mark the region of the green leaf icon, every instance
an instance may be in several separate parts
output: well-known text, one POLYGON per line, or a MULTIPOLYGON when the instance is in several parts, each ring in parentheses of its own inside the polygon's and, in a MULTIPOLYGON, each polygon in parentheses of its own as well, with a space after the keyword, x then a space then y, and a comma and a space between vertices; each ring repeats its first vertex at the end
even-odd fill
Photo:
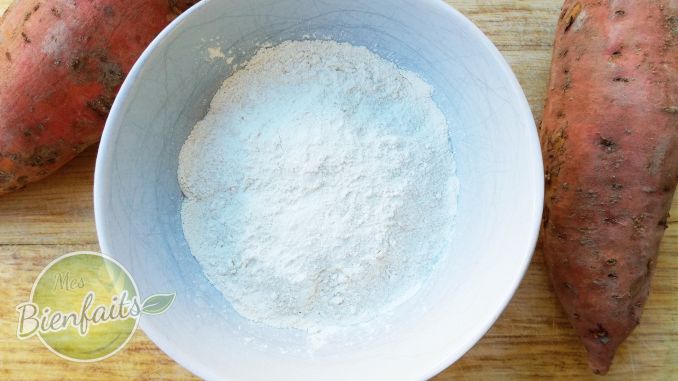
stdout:
POLYGON ((144 300, 142 307, 142 312, 146 314, 151 314, 153 315, 162 313, 170 307, 174 300, 176 293, 170 294, 156 294, 149 297, 144 300))

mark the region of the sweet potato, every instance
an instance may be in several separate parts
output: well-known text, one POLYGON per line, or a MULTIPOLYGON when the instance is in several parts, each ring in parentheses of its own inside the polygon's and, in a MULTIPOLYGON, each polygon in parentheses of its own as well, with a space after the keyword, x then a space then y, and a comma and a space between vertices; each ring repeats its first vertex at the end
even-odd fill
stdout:
POLYGON ((555 292, 570 320, 586 347, 590 366, 595 373, 603 374, 607 372, 617 348, 639 322, 643 306, 648 296, 660 240, 667 225, 668 212, 678 179, 678 79, 676 75, 678 20, 678 3, 672 0, 566 0, 557 27, 547 101, 540 130, 545 167, 546 190, 542 242, 546 262, 555 292))
POLYGON ((182 0, 15 0, 0 21, 0 194, 17 189, 30 182, 43 178, 63 165, 88 146, 99 140, 106 117, 120 85, 136 59, 155 36, 181 12, 198 1, 182 0))

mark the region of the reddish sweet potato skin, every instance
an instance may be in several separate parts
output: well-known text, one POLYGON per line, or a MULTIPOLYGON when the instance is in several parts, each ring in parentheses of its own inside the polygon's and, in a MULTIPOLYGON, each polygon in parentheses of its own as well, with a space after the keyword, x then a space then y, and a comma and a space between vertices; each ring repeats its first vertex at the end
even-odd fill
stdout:
POLYGON ((671 0, 565 0, 557 28, 548 94, 540 132, 545 163, 546 190, 542 242, 546 262, 556 294, 587 350, 590 366, 595 373, 603 374, 607 372, 617 348, 639 322, 643 306, 648 296, 659 244, 667 224, 668 212, 678 178, 678 89, 677 66, 678 2, 671 0))
POLYGON ((155 36, 180 13, 198 1, 184 0, 15 0, 0 21, 0 194, 21 188, 28 183, 43 178, 61 167, 88 146, 99 140, 106 117, 120 85, 136 59, 155 36))

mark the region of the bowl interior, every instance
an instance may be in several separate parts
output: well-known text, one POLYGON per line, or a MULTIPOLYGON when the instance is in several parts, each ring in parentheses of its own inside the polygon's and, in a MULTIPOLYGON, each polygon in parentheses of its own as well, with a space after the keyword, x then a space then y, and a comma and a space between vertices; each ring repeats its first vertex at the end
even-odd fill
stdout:
POLYGON ((509 301, 529 262, 538 231, 543 194, 541 158, 534 124, 527 102, 513 74, 491 43, 464 17, 438 0, 206 0, 176 20, 147 50, 127 78, 111 112, 101 144, 95 176, 95 207, 97 227, 102 250, 127 266, 142 294, 177 292, 173 307, 163 315, 142 317, 141 327, 158 345, 180 363, 202 377, 238 379, 303 378, 342 379, 408 379, 430 377, 460 357, 485 333, 509 301), (305 336, 297 332, 259 327, 238 316, 202 273, 184 240, 179 212, 182 198, 176 176, 179 151, 195 122, 202 118, 221 82, 263 45, 291 39, 331 39, 363 46, 409 70, 415 71, 434 86, 435 100, 448 119, 460 185, 454 247, 438 267, 427 288, 390 315, 335 338, 314 352, 304 351, 305 336))

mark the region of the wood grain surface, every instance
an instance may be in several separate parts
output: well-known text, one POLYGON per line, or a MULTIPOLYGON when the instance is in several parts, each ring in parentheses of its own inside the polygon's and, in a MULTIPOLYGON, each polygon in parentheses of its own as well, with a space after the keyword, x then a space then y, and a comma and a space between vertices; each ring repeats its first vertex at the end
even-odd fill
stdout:
MULTIPOLYGON (((96 147, 92 147, 56 174, 19 192, 0 197, 0 380, 67 379, 79 380, 142 379, 163 379, 186 380, 195 378, 162 352, 139 330, 125 349, 109 359, 90 364, 68 362, 52 354, 36 339, 20 341, 16 338, 17 318, 15 306, 28 298, 33 281, 43 267, 56 257, 69 251, 98 249, 92 209, 92 187, 96 147)), ((597 378, 588 371, 584 351, 556 301, 546 275, 542 255, 537 251, 527 274, 514 298, 495 325, 481 341, 459 361, 439 375, 435 380, 529 380, 533 379, 584 380, 597 378)), ((541 115, 548 74, 554 26, 560 10, 561 0, 448 0, 451 4, 470 18, 492 39, 512 66, 524 88, 536 119, 541 115)), ((652 292, 639 327, 621 348, 607 380, 678 380, 678 218, 678 197, 673 201, 672 216, 663 242, 652 292)), ((0 0, 0 13, 11 1, 0 0)))

